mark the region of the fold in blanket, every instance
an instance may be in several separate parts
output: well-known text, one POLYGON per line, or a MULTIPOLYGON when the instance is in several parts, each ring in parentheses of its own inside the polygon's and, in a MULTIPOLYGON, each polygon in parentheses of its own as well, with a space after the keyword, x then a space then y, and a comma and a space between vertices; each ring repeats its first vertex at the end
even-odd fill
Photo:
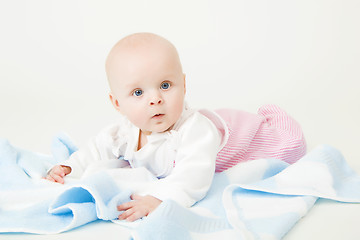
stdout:
POLYGON ((116 210, 116 205, 125 202, 130 201, 130 195, 129 191, 120 191, 110 177, 105 174, 99 174, 83 181, 79 185, 75 184, 55 196, 48 195, 48 199, 35 204, 29 207, 12 210, 5 210, 1 209, 0 224, 0 232, 23 232, 44 234, 57 233, 63 232, 80 226, 98 219, 108 220, 115 219, 119 214, 116 210))
MULTIPOLYGON (((173 201, 165 201, 149 216, 130 226, 133 239, 205 239, 212 238, 235 239, 281 239, 301 217, 305 216, 319 197, 345 202, 360 202, 360 178, 347 164, 340 152, 329 146, 323 145, 310 152, 296 163, 292 165, 273 159, 260 159, 240 164, 224 172, 215 175, 213 183, 206 197, 190 208, 184 208, 173 201)), ((131 189, 126 189, 126 180, 113 177, 119 169, 103 171, 81 180, 62 185, 48 182, 39 178, 45 174, 48 167, 56 163, 57 159, 65 157, 72 151, 66 146, 75 146, 70 143, 65 144, 69 139, 57 142, 58 149, 53 151, 61 157, 47 156, 15 148, 5 140, 0 140, 0 232, 23 232, 45 234, 64 232, 98 219, 111 220, 122 225, 124 222, 116 220, 119 213, 116 209, 117 205, 130 200, 131 189)), ((134 171, 135 176, 141 181, 143 172, 134 171)))

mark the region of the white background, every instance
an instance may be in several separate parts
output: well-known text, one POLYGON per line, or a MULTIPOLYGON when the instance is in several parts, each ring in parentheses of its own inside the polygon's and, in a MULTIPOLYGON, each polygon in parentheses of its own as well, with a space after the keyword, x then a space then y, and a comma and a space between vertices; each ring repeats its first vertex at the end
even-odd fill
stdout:
POLYGON ((87 140, 105 126, 116 121, 118 115, 108 100, 108 90, 104 68, 104 61, 111 47, 121 38, 131 33, 142 31, 153 32, 168 38, 178 49, 187 78, 187 99, 191 106, 199 108, 234 108, 255 112, 263 104, 274 103, 286 110, 302 125, 310 150, 320 144, 327 143, 341 150, 351 166, 360 172, 360 47, 360 1, 355 0, 251 1, 240 0, 228 1, 184 0, 180 1, 152 0, 119 1, 113 0, 64 0, 60 1, 50 0, 0 0, 0 137, 9 139, 15 146, 49 154, 51 138, 59 131, 67 132, 79 145, 85 144, 87 140))

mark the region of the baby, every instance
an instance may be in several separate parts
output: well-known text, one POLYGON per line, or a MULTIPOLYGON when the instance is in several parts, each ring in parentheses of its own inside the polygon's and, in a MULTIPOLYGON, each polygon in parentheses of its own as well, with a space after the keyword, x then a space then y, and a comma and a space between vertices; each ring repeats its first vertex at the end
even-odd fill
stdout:
POLYGON ((221 110, 215 111, 190 109, 185 103, 186 83, 181 63, 176 49, 167 39, 151 33, 135 33, 120 40, 111 50, 106 61, 106 72, 111 92, 109 96, 114 107, 123 117, 120 122, 101 131, 98 136, 91 140, 89 146, 76 152, 63 164, 55 166, 48 172, 47 179, 55 182, 64 183, 64 177, 69 174, 74 177, 81 177, 93 166, 129 167, 134 168, 144 167, 159 179, 156 184, 140 194, 135 192, 131 197, 132 201, 118 206, 118 211, 123 211, 118 218, 133 221, 148 215, 164 200, 171 199, 188 208, 204 197, 210 187, 215 172, 221 172, 241 162, 261 158, 277 158, 290 163, 295 162, 305 154, 306 150, 304 138, 300 127, 294 120, 278 107, 272 105, 264 106, 255 114, 232 110, 221 110))

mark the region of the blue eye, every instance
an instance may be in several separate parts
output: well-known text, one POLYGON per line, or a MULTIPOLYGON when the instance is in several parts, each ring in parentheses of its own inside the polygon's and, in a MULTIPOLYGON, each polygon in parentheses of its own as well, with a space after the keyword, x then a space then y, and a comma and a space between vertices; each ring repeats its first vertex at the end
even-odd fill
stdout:
POLYGON ((165 90, 170 88, 170 84, 171 83, 165 82, 161 84, 161 89, 165 89, 165 90))
POLYGON ((134 96, 141 96, 143 93, 144 92, 140 89, 136 89, 133 93, 134 96))

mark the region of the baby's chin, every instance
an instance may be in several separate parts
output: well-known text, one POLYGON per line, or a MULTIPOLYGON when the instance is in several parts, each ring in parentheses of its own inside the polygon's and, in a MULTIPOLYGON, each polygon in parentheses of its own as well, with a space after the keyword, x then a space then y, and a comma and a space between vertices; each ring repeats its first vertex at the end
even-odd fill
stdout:
POLYGON ((160 126, 156 128, 155 127, 152 131, 148 131, 148 132, 157 133, 164 133, 169 131, 172 130, 172 129, 174 125, 173 123, 169 128, 169 126, 165 126, 161 127, 160 126))

